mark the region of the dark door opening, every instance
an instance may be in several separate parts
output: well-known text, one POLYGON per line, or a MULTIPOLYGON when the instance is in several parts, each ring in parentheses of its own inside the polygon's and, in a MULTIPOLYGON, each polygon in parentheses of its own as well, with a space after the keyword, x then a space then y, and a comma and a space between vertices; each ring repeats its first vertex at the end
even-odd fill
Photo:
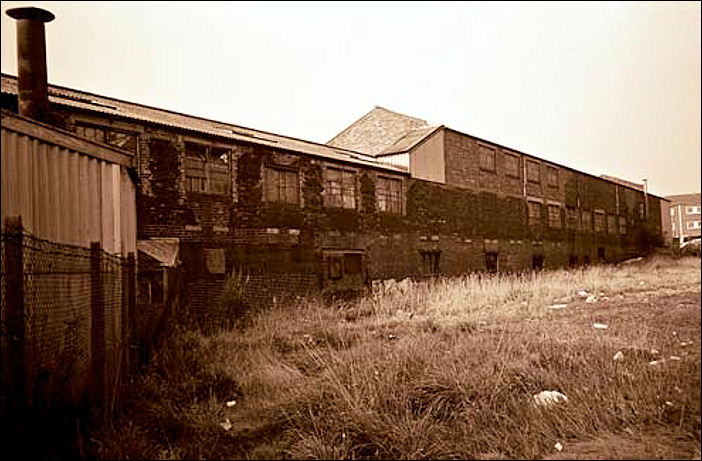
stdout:
POLYGON ((533 270, 542 270, 543 266, 543 262, 544 258, 543 255, 533 255, 532 260, 532 266, 533 270))
POLYGON ((498 269, 498 252, 486 252, 485 258, 486 271, 492 273, 496 273, 498 269))

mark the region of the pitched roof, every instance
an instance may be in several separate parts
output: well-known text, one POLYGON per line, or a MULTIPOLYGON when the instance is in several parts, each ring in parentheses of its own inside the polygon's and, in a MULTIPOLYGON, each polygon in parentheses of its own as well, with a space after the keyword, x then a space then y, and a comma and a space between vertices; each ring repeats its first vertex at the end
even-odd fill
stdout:
POLYGON ((380 106, 376 107, 327 142, 327 145, 361 152, 368 155, 375 156, 405 152, 420 142, 440 127, 432 125, 423 120, 388 110, 380 106))
MULTIPOLYGON (((148 106, 50 84, 48 90, 50 103, 63 106, 144 122, 211 135, 218 137, 288 150, 319 157, 404 173, 407 171, 400 167, 379 163, 372 157, 356 151, 338 146, 331 146, 262 131, 148 106)), ((0 86, 3 93, 17 95, 17 77, 2 73, 0 86)))
POLYGON ((632 188, 637 189, 643 191, 644 189, 644 185, 640 183, 637 183, 626 180, 605 174, 601 174, 600 177, 607 180, 632 188))
POLYGON ((694 193, 690 194, 685 194, 669 195, 664 198, 670 200, 672 204, 676 204, 680 203, 685 204, 689 203, 690 204, 700 204, 702 196, 702 194, 698 193, 694 193))

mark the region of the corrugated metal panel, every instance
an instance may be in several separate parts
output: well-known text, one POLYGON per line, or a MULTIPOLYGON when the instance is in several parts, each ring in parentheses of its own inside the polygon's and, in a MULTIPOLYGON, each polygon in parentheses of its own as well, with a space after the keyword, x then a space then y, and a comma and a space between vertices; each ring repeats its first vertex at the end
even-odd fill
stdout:
MULTIPOLYGON (((89 247, 91 241, 100 241, 104 250, 116 254, 136 251, 136 225, 135 186, 129 178, 125 166, 91 156, 91 144, 86 144, 85 152, 57 146, 52 140, 41 139, 48 127, 41 125, 42 129, 31 134, 23 134, 21 130, 31 131, 32 122, 20 117, 13 117, 22 122, 9 128, 5 123, 9 116, 3 113, 3 123, 1 134, 2 223, 9 216, 21 216, 25 230, 37 237, 59 243, 89 247)), ((58 130, 50 137, 65 135, 58 130)))

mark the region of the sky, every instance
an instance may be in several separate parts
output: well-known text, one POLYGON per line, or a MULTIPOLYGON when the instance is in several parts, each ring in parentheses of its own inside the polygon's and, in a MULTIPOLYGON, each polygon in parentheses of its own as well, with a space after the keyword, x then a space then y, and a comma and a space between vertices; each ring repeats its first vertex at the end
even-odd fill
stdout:
POLYGON ((46 25, 48 78, 49 83, 320 143, 324 143, 373 108, 380 106, 510 147, 594 175, 606 174, 639 183, 646 178, 650 192, 661 195, 701 192, 701 2, 487 2, 163 2, 98 2, 2 1, 1 30, 1 71, 16 76, 16 27, 4 11, 16 6, 36 6, 50 10, 57 18, 46 25))

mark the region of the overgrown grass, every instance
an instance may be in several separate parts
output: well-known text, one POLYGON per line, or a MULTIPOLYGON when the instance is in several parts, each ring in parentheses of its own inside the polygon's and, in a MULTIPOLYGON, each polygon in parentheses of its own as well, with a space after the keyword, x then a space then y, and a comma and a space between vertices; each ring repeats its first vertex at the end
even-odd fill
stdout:
POLYGON ((208 334, 178 328, 161 346, 148 370, 129 389, 122 419, 96 437, 95 454, 102 458, 209 459, 232 458, 461 458, 540 458, 559 455, 553 444, 561 442, 565 455, 607 459, 632 457, 657 458, 700 457, 700 258, 669 259, 655 258, 641 264, 499 277, 470 276, 413 283, 387 284, 357 300, 328 302, 313 298, 254 314, 248 327, 208 334), (543 390, 558 390, 568 396, 568 402, 547 408, 533 406, 533 395, 543 390), (581 290, 598 297, 595 303, 586 303, 581 290), (563 310, 547 309, 552 303, 568 304, 563 310), (594 321, 608 325, 606 331, 592 328, 594 321), (624 353, 624 361, 612 360, 618 350, 624 353), (657 366, 648 363, 659 358, 668 358, 657 366), (228 431, 220 424, 229 421, 228 431))

